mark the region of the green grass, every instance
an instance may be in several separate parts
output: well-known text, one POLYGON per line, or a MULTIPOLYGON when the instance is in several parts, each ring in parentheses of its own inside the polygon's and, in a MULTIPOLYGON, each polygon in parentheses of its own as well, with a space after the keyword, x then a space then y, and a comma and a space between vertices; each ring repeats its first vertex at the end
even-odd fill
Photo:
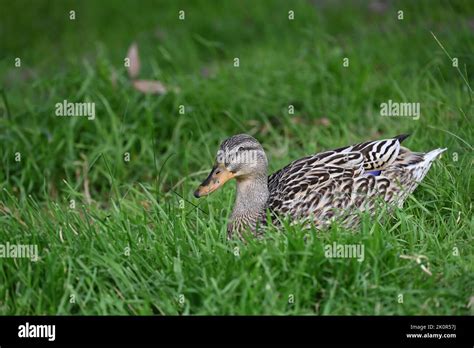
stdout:
POLYGON ((40 260, 0 258, 0 314, 341 314, 420 315, 473 314, 467 306, 474 287, 472 180, 474 33, 474 5, 468 1, 392 1, 381 13, 370 9, 366 2, 209 1, 80 1, 0 1, 0 32, 0 162, 0 243, 38 244, 40 260), (191 194, 210 169, 220 141, 242 131, 254 135, 264 144, 273 172, 295 159, 319 151, 371 139, 390 137, 404 132, 413 134, 405 143, 413 150, 425 151, 440 147, 449 148, 404 207, 390 219, 366 219, 356 234, 335 226, 325 233, 303 231, 291 226, 281 232, 269 231, 263 240, 226 241, 226 221, 233 204, 234 183, 205 199, 197 200, 191 194), (132 88, 122 63, 131 41, 138 41, 142 64, 141 78, 159 79, 172 90, 164 96, 143 95, 132 88), (65 99, 74 102, 89 100, 96 103, 96 119, 55 117, 53 105, 65 99), (421 103, 421 119, 380 116, 380 104, 388 100, 421 103), (365 261, 325 258, 324 246, 333 242, 365 245, 365 261), (432 277, 422 271, 416 261, 399 258, 403 255, 426 255, 432 277), (430 32, 436 36, 450 56, 459 58, 458 71, 430 32), (186 10, 186 21, 178 21, 178 10, 186 10), (76 9, 76 21, 68 20, 69 9, 76 9), (22 68, 13 67, 15 57, 22 57, 22 68), (295 10, 295 21, 288 21, 288 10, 295 10), (343 57, 350 57, 350 67, 342 67, 343 57), (397 10, 404 10, 404 21, 397 20, 397 10), (233 58, 240 58, 240 68, 233 67, 233 58), (288 115, 289 104, 295 106, 295 115, 288 115), (179 115, 178 106, 184 105, 187 113, 179 115), (130 162, 123 161, 126 151, 132 156, 130 162), (15 161, 15 153, 21 153, 21 162, 15 161))

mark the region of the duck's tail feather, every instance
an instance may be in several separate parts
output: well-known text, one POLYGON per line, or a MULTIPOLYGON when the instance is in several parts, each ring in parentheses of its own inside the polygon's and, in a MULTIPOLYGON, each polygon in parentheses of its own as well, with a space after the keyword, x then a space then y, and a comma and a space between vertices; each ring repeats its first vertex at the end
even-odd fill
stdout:
POLYGON ((437 157, 447 150, 447 148, 439 148, 437 149, 436 149, 424 154, 424 160, 430 163, 434 161, 437 157))
POLYGON ((447 148, 439 148, 426 153, 420 153, 414 152, 402 147, 400 151, 400 154, 396 161, 384 171, 381 174, 386 177, 391 181, 398 184, 395 190, 398 198, 397 200, 400 208, 407 196, 413 192, 418 185, 424 178, 428 172, 432 164, 447 148))
POLYGON ((421 182, 426 175, 430 168, 434 160, 438 158, 443 152, 447 150, 447 148, 439 148, 426 153, 422 154, 421 153, 422 161, 409 166, 407 167, 412 171, 414 179, 417 183, 421 182))

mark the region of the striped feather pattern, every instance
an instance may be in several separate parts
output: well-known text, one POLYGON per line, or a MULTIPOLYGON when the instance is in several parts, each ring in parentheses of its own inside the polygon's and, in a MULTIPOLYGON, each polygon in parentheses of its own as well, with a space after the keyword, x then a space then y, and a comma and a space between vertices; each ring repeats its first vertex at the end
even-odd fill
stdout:
POLYGON ((403 135, 390 139, 366 142, 325 152, 297 160, 270 176, 268 180, 269 194, 268 207, 276 219, 287 216, 296 222, 305 222, 317 228, 324 228, 336 219, 348 228, 358 225, 358 212, 363 211, 374 212, 377 204, 388 203, 400 206, 409 194, 413 191, 429 170, 432 162, 443 150, 435 150, 434 154, 415 153, 399 145, 407 136, 403 135), (366 171, 380 170, 380 175, 371 175, 366 171))

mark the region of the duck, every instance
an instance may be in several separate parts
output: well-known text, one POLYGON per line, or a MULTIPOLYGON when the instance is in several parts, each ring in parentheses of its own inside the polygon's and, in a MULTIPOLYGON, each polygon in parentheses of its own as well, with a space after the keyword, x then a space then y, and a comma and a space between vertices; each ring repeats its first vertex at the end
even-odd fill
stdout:
POLYGON ((196 198, 207 196, 217 190, 230 180, 236 180, 236 192, 234 205, 227 226, 227 236, 230 240, 235 234, 244 239, 244 233, 248 232, 258 237, 262 237, 269 222, 281 229, 285 220, 289 220, 291 224, 300 224, 304 229, 313 228, 320 230, 328 229, 330 225, 336 221, 346 229, 356 229, 361 219, 361 212, 376 214, 381 204, 390 208, 402 207, 403 203, 425 177, 432 164, 447 148, 440 148, 427 152, 413 152, 400 144, 410 135, 404 134, 386 139, 369 141, 316 153, 296 160, 268 176, 268 160, 264 149, 258 140, 247 134, 239 134, 230 137, 220 144, 213 167, 207 177, 193 193, 196 198))

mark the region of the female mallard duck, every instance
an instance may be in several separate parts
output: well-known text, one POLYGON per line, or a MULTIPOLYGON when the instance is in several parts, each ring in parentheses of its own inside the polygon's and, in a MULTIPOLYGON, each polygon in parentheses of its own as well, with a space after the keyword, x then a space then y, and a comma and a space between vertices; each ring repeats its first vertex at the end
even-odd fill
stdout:
POLYGON ((267 170, 268 164, 266 155, 260 143, 250 135, 240 134, 225 140, 221 145, 216 158, 216 163, 207 178, 193 194, 198 198, 209 194, 234 177, 237 182, 237 192, 234 206, 227 229, 229 239, 236 231, 241 237, 244 230, 251 230, 255 235, 263 233, 260 227, 267 223, 267 208, 274 224, 281 218, 287 217, 296 222, 302 222, 307 226, 325 228, 336 219, 344 226, 350 228, 358 225, 360 211, 375 212, 377 202, 385 202, 391 205, 401 206, 408 195, 411 194, 427 173, 432 163, 445 149, 438 149, 425 153, 412 152, 399 144, 409 135, 400 135, 390 139, 367 142, 323 152, 302 158, 293 162, 268 177, 267 170))

